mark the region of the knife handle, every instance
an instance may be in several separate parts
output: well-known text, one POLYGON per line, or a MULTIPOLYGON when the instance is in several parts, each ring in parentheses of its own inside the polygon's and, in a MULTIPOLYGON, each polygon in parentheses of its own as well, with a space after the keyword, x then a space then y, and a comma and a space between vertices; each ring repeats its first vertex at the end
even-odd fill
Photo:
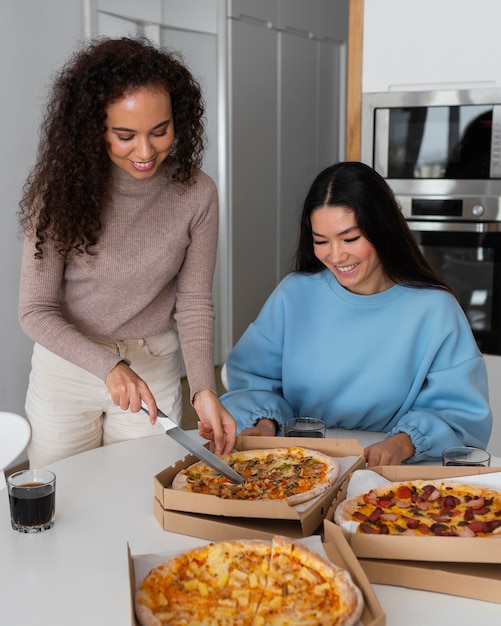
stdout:
MULTIPOLYGON (((166 418, 171 419, 166 414, 157 407, 157 411, 158 417, 166 418)), ((146 404, 142 401, 141 409, 147 414, 149 415, 149 411, 146 404)))

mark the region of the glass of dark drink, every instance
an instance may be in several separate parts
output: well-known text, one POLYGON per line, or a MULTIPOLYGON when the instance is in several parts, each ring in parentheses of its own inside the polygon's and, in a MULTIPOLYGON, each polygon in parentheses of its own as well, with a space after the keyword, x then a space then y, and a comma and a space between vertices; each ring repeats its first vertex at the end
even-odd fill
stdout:
POLYGON ((7 483, 10 506, 12 528, 20 532, 29 533, 43 532, 53 526, 55 514, 55 491, 56 477, 54 473, 48 470, 41 470, 29 469, 16 472, 7 478, 7 483))
POLYGON ((491 454, 484 450, 479 448, 464 446, 458 446, 445 449, 442 453, 442 462, 443 466, 473 466, 486 467, 490 466, 491 454))
POLYGON ((286 422, 285 427, 285 437, 301 437, 324 438, 326 433, 326 424, 321 420, 308 417, 296 417, 286 422))

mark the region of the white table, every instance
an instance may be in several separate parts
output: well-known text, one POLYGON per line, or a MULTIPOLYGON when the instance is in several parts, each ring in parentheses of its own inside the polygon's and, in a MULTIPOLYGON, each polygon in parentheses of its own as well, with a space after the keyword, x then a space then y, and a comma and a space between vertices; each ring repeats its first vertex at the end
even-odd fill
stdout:
MULTIPOLYGON (((203 543, 201 539, 163 531, 153 515, 153 476, 186 453, 179 445, 163 434, 104 447, 60 461, 49 466, 57 475, 56 500, 56 522, 52 529, 36 535, 21 534, 11 529, 7 492, 0 489, 0 624, 21 624, 25 626, 129 626, 131 622, 127 551, 127 542, 135 555, 188 549, 203 543)), ((441 616, 440 623, 446 626, 454 624, 499 624, 501 620, 501 605, 441 594, 381 585, 373 585, 387 618, 387 626, 416 626, 429 623, 429 615, 441 616)), ((359 440, 362 446, 382 436, 360 433, 359 440)), ((328 432, 328 436, 354 437, 355 433, 328 432)))

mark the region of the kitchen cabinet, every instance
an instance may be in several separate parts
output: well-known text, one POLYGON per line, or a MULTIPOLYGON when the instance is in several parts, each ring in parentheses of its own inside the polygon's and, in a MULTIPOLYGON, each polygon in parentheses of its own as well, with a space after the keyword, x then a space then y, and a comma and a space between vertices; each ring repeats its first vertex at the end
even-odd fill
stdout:
POLYGON ((196 31, 217 34, 218 28, 218 7, 220 4, 220 0, 160 0, 162 7, 162 23, 172 28, 183 29, 187 31, 196 31))
POLYGON ((320 170, 336 161, 342 155, 341 136, 341 111, 344 92, 339 87, 342 83, 341 74, 342 50, 331 42, 299 37, 284 31, 280 37, 280 54, 282 61, 280 88, 281 112, 279 132, 280 139, 279 146, 280 161, 278 170, 279 182, 279 229, 278 233, 279 263, 276 278, 281 279, 291 268, 291 260, 295 251, 302 203, 311 183, 320 170))
MULTIPOLYGON (((343 157, 342 134, 342 113, 345 94, 344 73, 344 43, 335 39, 317 36, 314 30, 320 21, 321 10, 327 2, 302 3, 283 0, 267 3, 266 8, 259 3, 240 1, 231 3, 233 16, 228 25, 230 75, 229 96, 230 109, 229 150, 230 176, 229 209, 231 217, 230 244, 231 273, 230 280, 231 331, 230 344, 234 344, 259 311, 269 294, 290 269, 297 241, 298 223, 302 201, 314 177, 320 169, 343 157), (249 4, 256 10, 250 16, 249 4), (273 8, 277 9, 276 22, 273 8)), ((347 3, 336 3, 340 11, 339 21, 343 21, 347 32, 347 3)), ((332 24, 332 35, 336 34, 340 23, 332 24)))
POLYGON ((269 22, 273 25, 277 26, 278 12, 278 4, 277 0, 229 0, 228 5, 228 16, 239 19, 244 19, 249 18, 256 21, 269 22))
POLYGON ((94 0, 97 6, 98 12, 119 16, 135 22, 160 23, 162 16, 162 0, 141 0, 141 3, 134 0, 94 0))
POLYGON ((230 89, 229 168, 230 178, 229 201, 230 222, 229 241, 231 271, 228 296, 231 309, 231 321, 232 331, 229 341, 231 347, 257 313, 261 304, 277 283, 278 200, 278 179, 277 175, 278 159, 278 51, 275 31, 264 26, 243 20, 232 21, 229 25, 231 43, 229 59, 230 69, 230 89))
MULTIPOLYGON (((285 31, 279 37, 282 64, 281 69, 280 98, 282 104, 279 131, 280 142, 279 146, 280 160, 278 171, 279 185, 279 228, 277 241, 279 253, 276 279, 281 279, 288 271, 296 248, 300 209, 306 192, 319 168, 319 159, 318 148, 320 141, 317 106, 317 58, 319 43, 309 38, 295 35, 285 31)), ((337 153, 333 148, 330 160, 334 158, 337 153)))
POLYGON ((318 28, 317 17, 322 4, 321 0, 312 0, 305 2, 302 0, 278 0, 278 7, 279 11, 278 22, 278 27, 299 34, 304 34, 313 36, 318 34, 318 28))

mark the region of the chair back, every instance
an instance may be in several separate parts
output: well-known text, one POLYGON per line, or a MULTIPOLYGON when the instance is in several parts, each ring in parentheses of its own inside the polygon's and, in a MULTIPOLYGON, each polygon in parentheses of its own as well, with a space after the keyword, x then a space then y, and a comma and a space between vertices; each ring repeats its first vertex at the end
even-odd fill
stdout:
POLYGON ((228 380, 226 363, 223 363, 220 373, 221 381, 224 388, 227 392, 229 389, 229 385, 228 380))
POLYGON ((30 426, 27 420, 22 416, 12 413, 0 411, 0 471, 2 471, 10 465, 25 449, 29 441, 31 434, 30 426))

